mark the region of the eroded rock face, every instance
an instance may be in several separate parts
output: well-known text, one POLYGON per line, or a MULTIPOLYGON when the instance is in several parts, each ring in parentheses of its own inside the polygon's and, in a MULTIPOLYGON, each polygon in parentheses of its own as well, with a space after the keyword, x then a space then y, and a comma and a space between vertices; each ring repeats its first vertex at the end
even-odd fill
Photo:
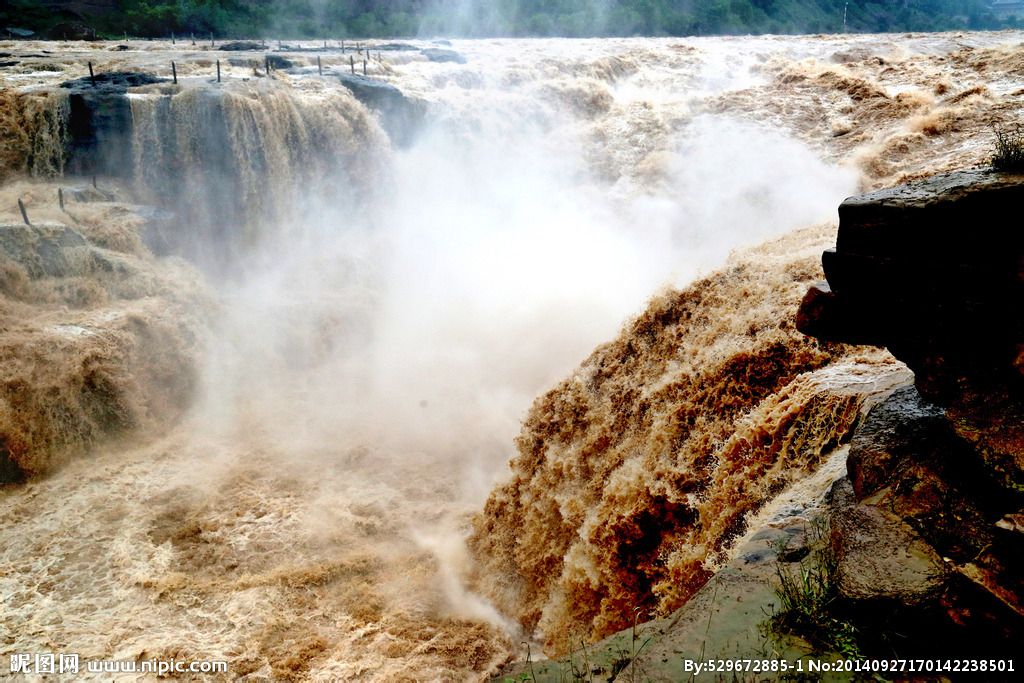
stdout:
POLYGON ((873 409, 852 438, 848 466, 852 502, 834 510, 833 530, 842 568, 842 590, 861 622, 883 631, 887 621, 900 632, 912 632, 906 647, 934 648, 938 642, 987 652, 993 642, 1024 638, 1024 534, 1016 522, 1024 505, 1024 374, 1020 355, 1024 344, 1024 232, 1011 222, 1024 203, 1024 176, 977 170, 937 176, 925 181, 848 199, 841 205, 837 247, 822 254, 826 281, 813 286, 804 297, 797 316, 798 330, 825 340, 886 347, 915 373, 915 386, 898 390, 873 409))

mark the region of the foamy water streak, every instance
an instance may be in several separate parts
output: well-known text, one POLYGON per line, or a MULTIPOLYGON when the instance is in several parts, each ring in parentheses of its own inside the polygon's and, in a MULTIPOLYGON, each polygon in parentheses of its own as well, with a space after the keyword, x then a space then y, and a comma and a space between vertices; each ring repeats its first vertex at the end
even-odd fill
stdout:
MULTIPOLYGON (((973 69, 980 52, 1009 73, 1016 63, 994 44, 1016 38, 973 35, 892 41, 888 38, 557 41, 458 41, 466 66, 395 56, 377 72, 430 105, 430 123, 409 150, 392 151, 364 110, 335 83, 306 74, 280 74, 275 85, 253 84, 251 67, 225 66, 226 92, 213 105, 195 88, 169 98, 154 90, 132 96, 139 193, 174 187, 170 200, 202 214, 209 189, 227 186, 246 211, 226 223, 203 215, 207 227, 245 232, 250 249, 227 281, 212 280, 221 302, 203 364, 203 388, 192 418, 165 441, 79 461, 50 479, 0 494, 10 522, 0 539, 6 629, 0 654, 57 647, 96 657, 225 658, 236 676, 251 672, 278 678, 461 679, 482 675, 509 655, 524 636, 538 635, 556 650, 573 634, 599 635, 621 624, 638 602, 668 609, 697 588, 711 556, 740 529, 743 516, 823 457, 823 451, 849 423, 851 405, 824 396, 815 381, 794 377, 839 357, 804 345, 783 324, 807 281, 818 276, 814 255, 833 230, 828 227, 733 263, 710 284, 657 299, 644 318, 657 336, 660 311, 692 310, 695 322, 649 366, 618 378, 612 406, 625 414, 655 394, 668 415, 689 405, 693 459, 680 458, 658 424, 632 422, 596 405, 574 415, 562 410, 595 369, 593 362, 535 407, 524 430, 513 482, 499 489, 474 527, 473 555, 463 545, 471 520, 513 454, 513 440, 531 400, 607 339, 660 287, 713 270, 732 249, 834 216, 834 207, 866 177, 821 159, 857 160, 907 133, 937 95, 894 104, 897 88, 924 91, 939 71, 973 69), (634 526, 637 499, 676 520, 676 534, 652 563, 615 563, 634 526), (714 469, 705 456, 727 447, 778 476, 748 487, 742 467, 714 469), (725 420, 713 395, 693 403, 675 381, 684 370, 735 402, 725 420), (849 121, 859 142, 849 143, 798 112, 818 99, 830 117, 849 121), (579 435, 605 429, 623 438, 611 449, 581 449, 579 435), (215 124, 222 127, 222 147, 194 147, 190 131, 215 124), (714 496, 690 501, 685 486, 717 477, 714 496), (544 464, 530 461, 533 434, 553 449, 544 464), (875 51, 901 66, 893 82, 872 59, 875 51), (782 448, 759 448, 766 434, 785 436, 782 448), (862 81, 885 96, 855 99, 862 81), (851 62, 833 61, 841 50, 860 50, 851 62), (771 468, 783 454, 794 467, 771 468), (939 64, 931 52, 958 56, 939 64)), ((211 55, 149 43, 136 52, 104 55, 108 66, 144 64, 163 72, 169 54, 181 55, 183 78, 200 79, 211 55)), ((984 113, 966 97, 967 122, 934 139, 944 163, 981 154, 984 113)), ((908 144, 906 150, 866 183, 919 167, 928 150, 908 144)), ((638 358, 651 336, 641 331, 618 339, 611 350, 638 358)), ((72 54, 48 68, 72 71, 72 54)))

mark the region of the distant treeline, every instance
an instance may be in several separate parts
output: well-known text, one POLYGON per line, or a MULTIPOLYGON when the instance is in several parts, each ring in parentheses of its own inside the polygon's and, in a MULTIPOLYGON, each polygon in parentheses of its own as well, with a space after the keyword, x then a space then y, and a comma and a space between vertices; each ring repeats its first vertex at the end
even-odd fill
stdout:
POLYGON ((0 26, 14 26, 43 31, 59 21, 80 20, 107 35, 165 36, 172 32, 233 36, 328 37, 477 36, 671 36, 737 34, 871 32, 999 28, 1019 25, 1016 18, 997 17, 990 9, 990 0, 627 0, 137 0, 47 1, 7 0, 0 11, 0 26))

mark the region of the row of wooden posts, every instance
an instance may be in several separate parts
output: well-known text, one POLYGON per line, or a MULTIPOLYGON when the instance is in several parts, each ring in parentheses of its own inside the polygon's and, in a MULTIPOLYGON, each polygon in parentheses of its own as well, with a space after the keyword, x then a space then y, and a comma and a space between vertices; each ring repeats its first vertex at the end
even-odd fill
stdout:
MULTIPOLYGON (((91 61, 88 64, 89 76, 93 87, 97 87, 97 81, 91 61)), ((172 78, 173 84, 178 84, 178 80, 176 67, 176 63, 172 60, 171 62, 172 78)), ((270 62, 270 55, 265 56, 265 72, 268 76, 273 68, 270 62)), ((222 83, 220 59, 217 59, 216 66, 217 82, 222 83)), ((365 56, 362 61, 362 68, 364 77, 368 74, 368 60, 365 56)), ((356 73, 356 65, 354 56, 350 55, 350 68, 353 75, 356 73)), ((323 73, 321 58, 318 54, 317 61, 318 74, 322 77, 323 73)), ((378 61, 382 61, 379 51, 378 53, 378 61)))
MULTIPOLYGON (((364 77, 368 74, 368 62, 370 58, 370 52, 367 48, 362 63, 364 77)), ((176 65, 173 59, 171 63, 172 75, 173 84, 178 84, 176 65)), ((97 84, 92 65, 90 61, 88 64, 91 83, 95 88, 97 84)), ((220 60, 216 60, 217 78, 218 83, 222 82, 220 60)), ((354 56, 350 54, 350 69, 352 74, 356 74, 356 68, 354 56)), ((265 59, 265 73, 269 75, 271 68, 269 55, 265 59)), ((323 70, 320 56, 317 56, 318 75, 323 76, 323 70)), ((364 54, 364 47, 357 42, 355 48, 357 54, 364 54)), ((210 33, 210 47, 215 46, 214 34, 210 33)), ((345 54, 345 41, 341 39, 341 53, 345 54)), ((172 31, 171 36, 172 45, 176 43, 176 36, 172 31)), ((323 40, 323 50, 328 49, 328 41, 323 40)), ((378 62, 383 62, 381 54, 378 50, 377 57, 378 62)), ((195 35, 191 34, 191 42, 195 46, 195 35)), ((282 42, 278 39, 278 49, 282 50, 282 42)), ((124 37, 125 42, 129 41, 126 31, 124 37)), ((265 47, 266 41, 261 39, 261 44, 265 47)))
MULTIPOLYGON (((363 52, 363 48, 360 42, 355 42, 355 49, 357 53, 363 52)), ((340 40, 340 48, 343 55, 346 50, 345 40, 340 40)), ((210 46, 215 47, 215 38, 213 32, 210 35, 210 46)), ((176 45, 176 35, 172 31, 171 36, 172 45, 176 45)), ((195 34, 190 34, 191 45, 196 45, 195 34)), ((323 44, 323 50, 328 50, 328 41, 324 39, 323 44)), ((127 32, 124 32, 124 43, 129 41, 127 32)), ((278 39, 278 50, 282 49, 282 41, 278 39)), ((266 44, 266 39, 261 39, 261 43, 265 48, 266 44)))
MULTIPOLYGON (((24 223, 28 226, 32 226, 23 200, 20 197, 16 200, 24 223)), ((65 199, 63 189, 59 187, 57 191, 59 206, 62 211, 65 209, 65 199)), ((92 184, 94 188, 98 189, 97 180, 95 174, 92 178, 92 184)))

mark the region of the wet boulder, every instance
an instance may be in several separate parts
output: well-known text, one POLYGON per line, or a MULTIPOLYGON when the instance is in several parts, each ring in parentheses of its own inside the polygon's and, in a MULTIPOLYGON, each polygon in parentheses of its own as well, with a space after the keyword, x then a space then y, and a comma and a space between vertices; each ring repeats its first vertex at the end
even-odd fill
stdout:
POLYGON ((453 50, 437 48, 426 48, 420 51, 428 60, 433 62, 466 64, 466 60, 464 56, 453 50))
POLYGON ((968 562, 944 556, 936 544, 890 507, 892 496, 887 493, 857 501, 850 480, 840 480, 833 489, 828 511, 833 574, 837 592, 830 611, 855 627, 862 652, 913 657, 949 649, 974 657, 1000 656, 1001 643, 1018 641, 1024 631, 1024 612, 1019 599, 1024 592, 1019 541, 988 537, 991 542, 968 562))
POLYGON ((831 522, 832 542, 835 546, 838 575, 838 593, 845 599, 855 601, 893 601, 914 606, 936 600, 947 582, 949 571, 937 552, 900 518, 877 506, 859 504, 850 506, 837 514, 833 513, 831 522))
POLYGON ((231 41, 220 45, 218 49, 222 51, 259 51, 265 49, 264 44, 256 41, 231 41))
POLYGON ((291 60, 285 57, 278 55, 267 55, 265 58, 266 63, 268 63, 272 69, 279 70, 289 69, 294 67, 295 63, 291 60))
POLYGON ((375 45, 370 48, 373 51, 385 52, 396 51, 410 51, 414 52, 419 51, 419 48, 408 43, 394 42, 379 45, 375 45))
POLYGON ((343 72, 336 75, 339 81, 359 100, 369 108, 378 113, 382 126, 396 145, 402 147, 408 146, 414 139, 426 116, 426 105, 421 101, 408 97, 396 87, 382 80, 343 72))

